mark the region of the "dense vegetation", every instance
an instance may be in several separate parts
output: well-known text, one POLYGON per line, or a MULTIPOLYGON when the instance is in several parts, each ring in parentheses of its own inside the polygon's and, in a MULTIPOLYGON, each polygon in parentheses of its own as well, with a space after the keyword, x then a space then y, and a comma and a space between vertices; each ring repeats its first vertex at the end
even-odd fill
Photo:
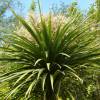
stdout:
MULTIPOLYGON (((13 100, 100 100, 100 77, 99 79, 100 73, 100 16, 100 4, 99 0, 95 2, 96 6, 92 5, 87 14, 82 13, 82 12, 77 6, 77 2, 73 2, 71 5, 66 8, 66 5, 63 5, 59 8, 55 8, 54 5, 50 14, 43 16, 40 7, 39 0, 38 1, 39 12, 40 16, 35 16, 34 11, 29 13, 28 19, 25 19, 19 15, 15 13, 11 6, 9 8, 8 4, 4 9, 1 6, 1 18, 4 19, 0 21, 0 41, 1 39, 0 48, 0 62, 1 60, 0 67, 0 100, 6 100, 4 99, 13 100), (6 19, 5 20, 3 15, 8 7, 13 14, 15 16, 10 18, 6 19), (5 26, 9 23, 9 27, 5 26)), ((36 6, 33 1, 31 6, 31 10, 35 10, 36 6)))

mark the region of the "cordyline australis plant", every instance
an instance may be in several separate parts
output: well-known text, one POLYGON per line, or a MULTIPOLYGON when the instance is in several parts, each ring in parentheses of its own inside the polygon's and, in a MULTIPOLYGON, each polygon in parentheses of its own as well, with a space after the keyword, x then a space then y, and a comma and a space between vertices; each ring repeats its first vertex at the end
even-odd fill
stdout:
POLYGON ((5 47, 1 47, 0 56, 1 54, 0 59, 1 61, 5 61, 13 63, 14 62, 22 66, 18 66, 9 72, 4 74, 0 75, 0 82, 8 81, 10 80, 14 80, 13 87, 13 88, 7 97, 8 98, 12 95, 17 93, 21 90, 24 89, 24 93, 25 99, 29 99, 30 98, 32 93, 39 83, 40 83, 44 94, 44 100, 58 100, 60 89, 61 83, 63 79, 67 76, 70 76, 75 77, 75 80, 80 81, 81 85, 84 81, 79 77, 75 69, 80 66, 86 66, 95 64, 98 65, 100 60, 100 46, 96 38, 97 35, 96 30, 91 30, 91 26, 93 22, 89 23, 87 23, 88 18, 84 19, 80 24, 76 25, 75 24, 80 16, 76 14, 76 16, 70 16, 66 22, 62 23, 58 22, 55 31, 52 26, 56 23, 52 24, 52 16, 50 15, 47 21, 40 13, 40 18, 41 20, 39 26, 39 27, 34 24, 30 25, 20 16, 19 16, 12 10, 13 13, 16 17, 22 24, 31 36, 31 40, 26 37, 16 34, 16 32, 10 35, 7 35, 6 39, 10 41, 8 41, 10 45, 11 46, 5 47))

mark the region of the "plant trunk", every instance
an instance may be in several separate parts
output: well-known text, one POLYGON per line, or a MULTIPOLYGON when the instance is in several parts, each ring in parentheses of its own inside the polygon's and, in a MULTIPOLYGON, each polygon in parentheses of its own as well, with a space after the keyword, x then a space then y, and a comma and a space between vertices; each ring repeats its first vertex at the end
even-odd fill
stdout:
POLYGON ((45 100, 57 100, 57 96, 55 95, 53 91, 48 91, 45 96, 45 100))
POLYGON ((59 81, 55 82, 57 84, 54 84, 54 90, 55 90, 54 92, 51 86, 50 78, 48 78, 46 87, 46 91, 44 96, 44 100, 58 100, 59 97, 58 96, 59 91, 61 82, 60 82, 58 78, 57 80, 59 81))
POLYGON ((45 94, 44 100, 57 100, 57 98, 56 94, 53 90, 51 86, 50 78, 48 78, 47 83, 48 81, 45 94))

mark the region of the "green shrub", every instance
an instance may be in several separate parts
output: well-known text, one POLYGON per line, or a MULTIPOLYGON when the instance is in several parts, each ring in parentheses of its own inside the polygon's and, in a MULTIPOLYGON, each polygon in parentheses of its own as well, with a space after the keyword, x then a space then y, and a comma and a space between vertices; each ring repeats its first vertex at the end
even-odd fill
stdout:
POLYGON ((87 18, 83 20, 77 25, 75 25, 75 23, 80 17, 79 13, 75 15, 77 16, 70 16, 66 22, 64 23, 60 23, 60 21, 56 27, 56 30, 52 29, 54 24, 52 24, 52 19, 51 15, 49 16, 47 21, 40 13, 40 22, 39 27, 36 27, 33 22, 31 26, 20 16, 19 16, 12 10, 13 13, 16 17, 22 24, 27 30, 31 36, 31 40, 26 37, 16 34, 18 32, 14 32, 13 34, 5 36, 5 39, 9 41, 9 46, 7 47, 0 47, 0 60, 2 61, 9 62, 17 64, 17 67, 13 66, 9 72, 5 73, 0 76, 0 82, 9 81, 7 82, 12 82, 13 87, 11 91, 7 97, 8 99, 11 95, 14 99, 22 99, 22 98, 31 100, 32 96, 38 92, 39 99, 43 99, 44 98, 47 100, 55 100, 59 98, 59 96, 63 96, 62 92, 63 88, 61 88, 64 81, 65 80, 68 84, 67 93, 66 97, 77 99, 77 98, 73 96, 73 94, 75 95, 73 91, 69 90, 71 86, 68 85, 70 85, 74 86, 75 85, 71 82, 74 82, 76 86, 83 86, 84 84, 84 77, 82 77, 82 74, 86 74, 84 72, 87 71, 89 66, 93 67, 95 65, 93 64, 99 65, 100 57, 100 46, 96 40, 97 38, 97 33, 95 28, 95 30, 91 30, 91 25, 95 22, 87 23, 88 18, 87 18), (82 72, 81 69, 87 68, 86 69, 86 70, 82 72), (3 54, 4 56, 1 55, 3 54))

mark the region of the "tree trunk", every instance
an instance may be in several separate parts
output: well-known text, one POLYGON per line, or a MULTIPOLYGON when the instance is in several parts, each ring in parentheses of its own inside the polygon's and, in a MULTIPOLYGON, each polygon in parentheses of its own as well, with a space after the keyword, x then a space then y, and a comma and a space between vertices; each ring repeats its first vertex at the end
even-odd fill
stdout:
POLYGON ((51 86, 50 78, 48 78, 46 88, 45 97, 44 95, 44 100, 58 100, 58 94, 60 87, 61 81, 60 83, 59 78, 57 84, 54 85, 54 90, 55 90, 54 92, 51 86))
POLYGON ((46 95, 45 96, 45 100, 57 100, 57 98, 53 91, 49 91, 51 90, 47 91, 46 95))
POLYGON ((43 100, 57 100, 56 94, 53 90, 51 86, 51 83, 49 78, 48 80, 48 84, 46 88, 46 90, 45 99, 43 100))

